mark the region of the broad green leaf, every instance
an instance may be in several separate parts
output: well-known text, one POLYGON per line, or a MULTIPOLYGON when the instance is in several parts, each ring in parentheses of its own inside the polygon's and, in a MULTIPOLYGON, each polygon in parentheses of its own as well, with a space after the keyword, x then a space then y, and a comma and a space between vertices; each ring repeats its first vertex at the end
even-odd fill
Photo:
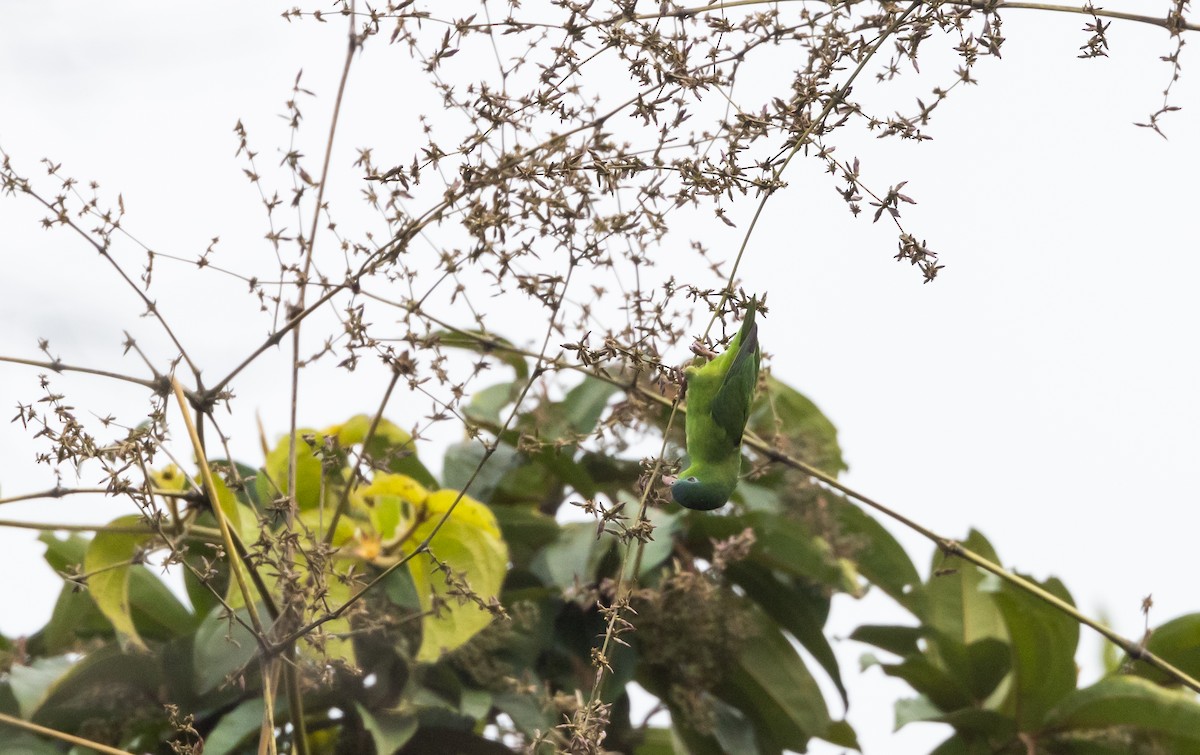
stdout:
MULTIPOLYGON (((197 621, 155 573, 143 566, 137 566, 128 570, 128 599, 134 625, 143 637, 167 640, 189 632, 197 621)), ((78 639, 111 634, 114 628, 89 594, 68 584, 62 589, 49 622, 31 641, 31 651, 40 654, 55 654, 73 648, 78 639)), ((58 572, 65 573, 82 570, 85 553, 91 542, 75 534, 61 541, 51 533, 43 533, 38 539, 47 545, 46 559, 58 572)))
POLYGON ((491 501, 493 495, 505 476, 521 462, 521 456, 511 446, 500 444, 481 469, 479 466, 483 459, 485 451, 482 444, 476 440, 470 440, 451 446, 447 449, 443 464, 443 476, 445 487, 462 491, 470 480, 472 482, 468 491, 473 497, 483 501, 491 501), (473 473, 476 477, 471 480, 473 473), (479 472, 475 474, 477 467, 479 472))
POLYGON ((717 698, 711 698, 711 704, 714 717, 713 736, 725 753, 744 753, 748 755, 758 751, 753 723, 741 711, 717 698))
POLYGON ((962 681, 931 662, 927 655, 913 655, 907 657, 898 664, 881 664, 881 668, 890 676, 903 679, 915 690, 930 700, 941 712, 950 711, 969 706, 973 703, 969 690, 962 681))
POLYGON ((676 755, 677 751, 671 729, 650 727, 643 730, 643 740, 635 749, 633 755, 676 755))
POLYGON ((249 630, 249 617, 246 608, 237 609, 236 614, 241 621, 234 621, 224 616, 224 608, 219 606, 203 618, 196 632, 193 645, 194 681, 197 694, 204 694, 220 687, 230 675, 243 670, 256 655, 258 648, 257 642, 249 630))
POLYGON ((901 700, 896 702, 896 728, 915 722, 932 722, 949 724, 969 741, 979 738, 989 738, 995 741, 1014 740, 1017 733, 1015 723, 1011 718, 995 711, 977 708, 962 708, 949 713, 943 712, 927 698, 923 697, 901 700))
MULTIPOLYGON (((1046 712, 1076 688, 1077 670, 1074 659, 1079 637, 1079 624, 1069 616, 1006 582, 994 596, 996 604, 1001 610, 1010 638, 1012 665, 1015 681, 1006 711, 1014 714, 1022 731, 1036 730, 1041 724, 1046 712)), ((1060 581, 1053 578, 1039 586, 1072 605, 1072 598, 1060 581)))
POLYGON ((546 586, 553 586, 566 590, 577 584, 586 584, 593 581, 600 561, 612 545, 611 538, 598 537, 596 525, 582 523, 563 524, 556 541, 542 549, 534 559, 530 569, 546 586))
POLYGON ((737 707, 754 722, 763 749, 788 749, 804 751, 810 738, 825 734, 832 723, 819 688, 795 649, 769 618, 751 604, 747 604, 747 614, 754 622, 754 636, 742 646, 737 658, 731 660, 728 676, 716 689, 716 694, 727 702, 737 707))
POLYGON ((1070 733, 1099 735, 1107 731, 1119 733, 1122 729, 1169 737, 1178 743, 1178 747, 1168 750, 1173 753, 1200 749, 1200 704, 1193 693, 1163 688, 1147 680, 1130 676, 1110 676, 1084 689, 1074 690, 1044 716, 1042 731, 1059 734, 1070 733))
POLYGON ((560 428, 556 423, 551 430, 556 434, 564 434, 568 431, 577 435, 588 435, 594 430, 609 400, 612 396, 620 391, 618 387, 610 383, 591 377, 585 377, 582 382, 570 390, 561 403, 563 413, 561 419, 566 425, 560 428))
POLYGON ((809 399, 786 384, 768 375, 754 402, 748 424, 753 432, 768 441, 780 432, 787 438, 793 455, 833 476, 848 468, 842 457, 835 427, 809 399))
POLYGON ((6 732, 4 745, 8 754, 15 755, 61 755, 61 750, 48 739, 40 739, 32 735, 10 729, 10 733, 6 732))
POLYGON ((830 599, 823 591, 793 580, 783 581, 769 569, 749 561, 730 564, 727 570, 728 577, 745 591, 746 596, 754 602, 784 629, 797 639, 822 667, 838 689, 844 705, 848 706, 849 702, 836 657, 823 631, 830 605, 830 599))
POLYGON ((558 723, 550 712, 543 710, 542 704, 535 695, 507 691, 496 694, 493 701, 497 709, 510 717, 517 729, 532 737, 536 731, 547 732, 558 723))
MULTIPOLYGON (((151 537, 147 535, 99 531, 88 546, 84 559, 84 565, 89 593, 101 611, 112 624, 122 644, 131 644, 142 650, 146 650, 146 645, 140 637, 134 624, 129 598, 129 575, 133 559, 140 547, 151 537)), ((141 517, 130 514, 112 521, 113 526, 133 526, 141 522, 141 517)))
POLYGON ((365 728, 374 742, 376 755, 391 755, 408 743, 416 732, 418 727, 418 719, 414 712, 401 712, 377 711, 373 713, 359 703, 355 703, 355 708, 365 728))
POLYGON ((819 735, 820 738, 835 745, 852 749, 856 751, 861 751, 861 747, 858 742, 856 733, 852 726, 845 720, 834 721, 824 735, 819 735))
POLYGON ((95 602, 86 592, 65 584, 60 592, 49 621, 42 630, 29 639, 30 650, 38 654, 53 655, 73 650, 81 639, 88 639, 100 636, 114 636, 113 626, 100 611, 95 602))
POLYGON ((943 710, 927 697, 922 695, 915 698, 903 698, 896 701, 894 708, 895 715, 894 730, 899 730, 910 723, 928 721, 941 716, 943 710))
POLYGON ((65 573, 82 563, 89 541, 78 535, 72 534, 60 540, 53 532, 42 532, 37 539, 47 547, 44 557, 48 564, 58 573, 65 573))
MULTIPOLYGON (((520 387, 513 383, 500 383, 475 392, 463 410, 464 415, 473 422, 492 428, 498 428, 502 426, 503 422, 501 415, 502 410, 511 403, 519 393, 520 387)), ((447 487, 452 484, 447 480, 447 487)))
POLYGON ((67 673, 76 661, 66 656, 53 656, 55 657, 40 658, 27 665, 14 665, 9 672, 9 682, 11 691, 18 704, 22 719, 30 720, 45 700, 49 697, 56 685, 67 673))
POLYGON ((478 720, 484 719, 492 706, 493 697, 490 691, 468 687, 464 687, 460 695, 459 704, 459 710, 464 716, 478 720))
MULTIPOLYGON (((1175 618, 1155 628, 1146 643, 1146 649, 1170 663, 1194 678, 1200 677, 1200 613, 1194 613, 1175 618)), ((1135 674, 1165 684, 1169 678, 1164 673, 1141 661, 1136 661, 1133 666, 1135 674)))
POLYGON ((995 740, 1013 740, 1017 737, 1016 722, 1010 717, 994 710, 975 708, 964 708, 929 720, 950 724, 960 733, 973 737, 989 738, 995 740))
POLYGON ((877 586, 901 605, 908 605, 913 593, 921 584, 920 575, 909 557, 897 540, 875 519, 841 496, 822 491, 821 497, 826 503, 841 535, 847 540, 855 544, 851 556, 857 565, 859 572, 872 584, 877 586))
POLYGON ((922 630, 918 627, 891 625, 863 625, 856 628, 851 634, 850 639, 872 645, 895 655, 903 657, 920 653, 918 642, 922 636, 922 630))
POLYGON ((689 517, 689 543, 700 552, 711 546, 709 540, 728 538, 739 534, 747 527, 753 528, 757 539, 751 551, 750 560, 768 568, 782 571, 793 576, 806 578, 841 591, 857 594, 859 588, 847 563, 837 558, 823 538, 811 535, 803 524, 783 516, 759 512, 739 516, 719 517, 707 515, 693 515, 689 517))
POLYGON ((441 345, 469 350, 496 358, 513 368, 518 386, 529 378, 529 369, 524 357, 515 351, 504 348, 513 345, 509 341, 501 337, 476 331, 464 331, 458 332, 442 331, 432 334, 431 339, 441 345))
POLYGON ((973 672, 966 679, 968 687, 976 700, 984 700, 994 691, 1008 673, 1012 665, 1012 654, 1007 644, 994 638, 985 638, 970 644, 967 648, 968 663, 973 672))
POLYGON ((52 728, 73 729, 81 722, 96 717, 109 717, 122 702, 154 700, 161 691, 164 680, 157 659, 147 654, 126 654, 111 644, 90 652, 76 663, 64 664, 61 659, 51 659, 50 666, 38 668, 41 662, 36 663, 33 678, 26 676, 26 667, 15 667, 9 672, 14 694, 21 703, 22 716, 52 728))
MULTIPOLYGON (((982 590, 986 574, 970 563, 954 557, 942 557, 940 550, 934 557, 929 581, 906 603, 931 630, 927 636, 931 643, 929 651, 932 661, 960 680, 974 674, 966 648, 976 641, 989 638, 1007 641, 1005 624, 990 592, 982 590)), ((982 534, 972 531, 962 545, 994 562, 1000 563, 996 553, 982 534)))
POLYGON ((931 752, 930 755, 995 755, 995 749, 986 741, 978 738, 968 739, 956 733, 931 752))
POLYGON ((415 612, 420 610, 421 603, 410 571, 406 569, 396 569, 387 576, 383 582, 384 590, 391 602, 399 607, 411 610, 415 612))
MULTIPOLYGON (((484 504, 452 490, 441 490, 429 494, 423 503, 427 519, 417 527, 405 545, 408 551, 433 536, 428 548, 440 563, 449 568, 456 579, 465 577, 475 595, 485 602, 499 595, 507 569, 508 551, 494 515, 484 504), (434 530, 448 510, 452 512, 434 536, 434 530)), ((440 606, 436 613, 425 617, 422 622, 422 642, 417 658, 423 662, 435 661, 445 652, 460 647, 492 621, 492 614, 467 598, 458 597, 429 553, 419 553, 408 563, 423 611, 433 610, 435 597, 440 606)))
MULTIPOLYGON (((251 739, 257 740, 262 723, 265 706, 262 697, 252 697, 223 715, 213 729, 204 739, 203 755, 227 755, 239 750, 242 745, 250 743, 251 739)), ((285 715, 283 710, 279 709, 278 714, 285 715)))
POLYGON ((554 518, 541 513, 534 506, 513 504, 496 506, 493 511, 497 519, 503 536, 509 547, 511 560, 516 568, 529 568, 535 556, 540 550, 558 537, 560 528, 554 518))

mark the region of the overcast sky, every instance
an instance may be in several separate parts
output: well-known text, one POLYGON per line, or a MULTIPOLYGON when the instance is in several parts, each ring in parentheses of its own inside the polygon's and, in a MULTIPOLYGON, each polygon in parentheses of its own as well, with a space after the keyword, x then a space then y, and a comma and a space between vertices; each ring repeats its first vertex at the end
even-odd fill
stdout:
MULTIPOLYGON (((1172 99, 1184 109, 1164 121, 1169 140, 1132 124, 1157 109, 1171 69, 1158 58, 1171 50, 1164 30, 1115 22, 1108 60, 1077 60, 1084 17, 1014 10, 1004 13, 1005 57, 978 67, 979 86, 958 91, 941 107, 922 145, 858 139, 841 147, 862 159, 878 187, 908 179, 905 224, 940 253, 945 269, 935 283, 923 286, 916 271, 893 260, 895 229, 850 217, 817 165, 801 165, 786 177, 791 186, 771 200, 742 275, 748 290, 769 292, 771 309, 761 332, 775 374, 810 396, 837 425, 850 470, 844 481, 946 536, 963 537, 972 526, 989 536, 1007 567, 1063 579, 1084 612, 1106 616, 1125 636, 1140 636, 1142 597, 1154 594, 1153 625, 1198 608, 1191 563, 1200 516, 1196 460, 1200 458, 1199 251, 1200 83, 1185 67, 1172 99)), ((233 124, 241 117, 272 167, 288 135, 278 115, 299 69, 316 97, 305 110, 323 135, 345 48, 342 24, 288 23, 266 4, 207 3, 198 10, 147 2, 8 4, 0 34, 0 144, 26 173, 40 175, 36 160, 50 156, 71 174, 123 194, 130 232, 154 248, 194 257, 220 234, 216 263, 237 267, 241 255, 264 254, 262 212, 234 154, 233 124)), ((0 208, 0 355, 36 358, 39 336, 67 361, 142 371, 134 357, 118 358, 124 329, 156 348, 162 339, 103 261, 64 231, 43 232, 28 200, 2 197, 0 208)), ((168 287, 180 269, 157 269, 185 339, 219 372, 238 362, 270 326, 243 291, 226 281, 202 291, 168 287)), ((61 582, 44 566, 34 532, 0 529, 0 631, 9 636, 37 629, 47 619, 61 582)), ((891 699, 910 690, 856 664, 865 648, 837 644, 855 707, 849 713, 868 752, 923 752, 946 734, 932 725, 891 734, 891 699)), ((392 77, 381 39, 353 69, 339 141, 344 165, 411 92, 392 77)), ((272 435, 287 428, 282 355, 254 367, 238 384, 244 415, 229 420, 246 459, 257 453, 252 411, 259 410, 272 435)), ((19 427, 0 425, 0 497, 48 488, 54 480, 19 427)), ((58 500, 4 506, 3 520, 102 522, 127 511, 109 502, 58 500)), ((80 409, 145 411, 141 392, 78 376, 54 377, 80 409)), ((371 408, 379 392, 369 376, 353 390, 369 397, 366 405, 314 389, 300 415, 319 426, 371 408)), ((837 599, 829 631, 843 636, 859 623, 905 620, 885 599, 837 599)), ((37 396, 37 370, 0 364, 0 401, 6 410, 37 396)), ((926 540, 888 524, 923 569, 932 553, 926 540)), ((1086 677, 1096 676, 1099 642, 1085 630, 1080 659, 1086 677)), ((705 234, 714 249, 733 248, 741 234, 715 223, 705 234)), ((754 208, 748 201, 726 209, 742 229, 754 208)), ((358 185, 333 185, 331 194, 357 192, 358 185)))

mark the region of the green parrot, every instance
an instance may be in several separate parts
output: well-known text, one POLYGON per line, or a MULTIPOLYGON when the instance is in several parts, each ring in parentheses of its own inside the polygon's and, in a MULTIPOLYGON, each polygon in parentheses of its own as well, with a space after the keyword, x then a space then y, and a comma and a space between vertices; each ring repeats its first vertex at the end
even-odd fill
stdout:
MULTIPOLYGON (((757 383, 761 355, 755 318, 758 302, 753 297, 747 308, 741 327, 724 352, 701 366, 690 366, 685 369, 687 392, 686 439, 689 464, 671 485, 673 499, 687 509, 712 510, 723 506, 729 499, 737 484, 741 467, 741 443, 757 383)), ((694 347, 698 354, 712 354, 694 347)))

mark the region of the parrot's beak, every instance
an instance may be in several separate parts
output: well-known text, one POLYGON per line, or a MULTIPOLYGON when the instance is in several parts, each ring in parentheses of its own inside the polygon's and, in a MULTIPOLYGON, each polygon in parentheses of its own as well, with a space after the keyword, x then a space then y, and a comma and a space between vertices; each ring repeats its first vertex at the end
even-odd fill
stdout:
POLYGON ((673 485, 677 481, 678 477, 675 475, 662 475, 661 480, 663 484, 669 487, 673 485))

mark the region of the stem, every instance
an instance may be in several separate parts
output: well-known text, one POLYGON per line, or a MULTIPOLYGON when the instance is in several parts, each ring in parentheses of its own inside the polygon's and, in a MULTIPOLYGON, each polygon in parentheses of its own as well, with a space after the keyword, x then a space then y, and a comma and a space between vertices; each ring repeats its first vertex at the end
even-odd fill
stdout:
POLYGON ((182 414, 187 431, 193 445, 205 487, 214 516, 219 525, 222 540, 227 553, 227 560, 237 583, 259 643, 264 643, 266 635, 257 610, 256 603, 247 583, 243 564, 232 536, 230 527, 217 495, 215 482, 193 420, 182 388, 177 379, 172 377, 171 381, 174 393, 182 414))
POLYGON ((0 722, 32 733, 53 738, 81 747, 108 755, 133 755, 133 753, 70 734, 45 727, 2 713, 0 713, 0 722))

